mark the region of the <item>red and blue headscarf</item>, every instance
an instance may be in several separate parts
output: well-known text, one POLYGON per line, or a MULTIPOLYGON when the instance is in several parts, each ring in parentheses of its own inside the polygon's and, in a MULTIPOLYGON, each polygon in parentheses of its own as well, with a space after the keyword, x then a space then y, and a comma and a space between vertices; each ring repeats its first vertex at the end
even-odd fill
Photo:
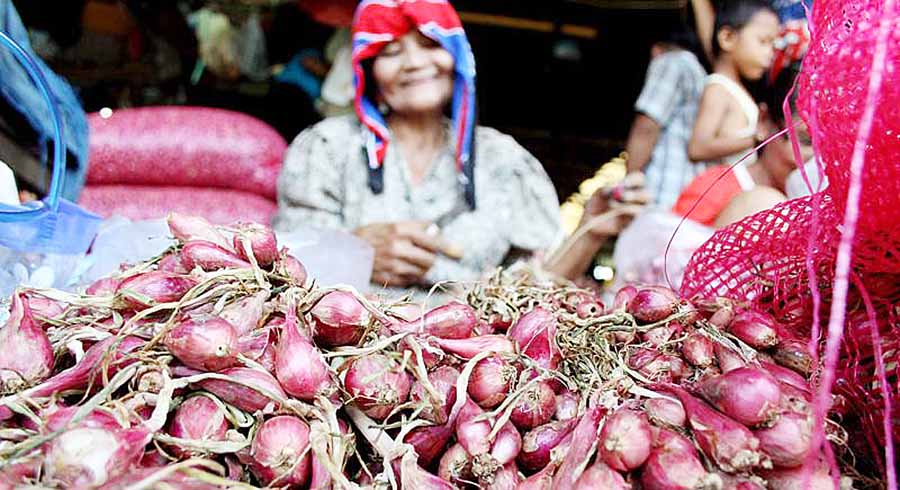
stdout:
POLYGON ((366 143, 370 187, 376 194, 383 191, 383 163, 390 137, 387 125, 375 102, 365 96, 366 84, 375 82, 366 80, 362 62, 375 57, 389 43, 401 37, 413 29, 418 29, 422 34, 438 43, 451 54, 455 62, 455 78, 452 102, 452 115, 456 136, 456 163, 466 200, 470 207, 475 208, 474 177, 474 135, 476 119, 475 90, 475 64, 471 48, 457 13, 447 0, 363 0, 357 8, 354 18, 352 32, 352 58, 355 88, 355 110, 362 123, 369 131, 366 143))

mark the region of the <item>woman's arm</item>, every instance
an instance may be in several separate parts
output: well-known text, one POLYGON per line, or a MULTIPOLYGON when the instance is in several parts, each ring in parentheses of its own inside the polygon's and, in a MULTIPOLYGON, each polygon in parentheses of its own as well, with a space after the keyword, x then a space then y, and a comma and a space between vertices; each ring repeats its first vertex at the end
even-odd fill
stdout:
POLYGON ((719 130, 728 110, 728 100, 730 96, 726 89, 712 83, 704 90, 701 100, 696 122, 688 146, 688 156, 690 160, 696 162, 717 160, 754 147, 756 142, 755 135, 744 137, 725 136, 719 135, 719 130))

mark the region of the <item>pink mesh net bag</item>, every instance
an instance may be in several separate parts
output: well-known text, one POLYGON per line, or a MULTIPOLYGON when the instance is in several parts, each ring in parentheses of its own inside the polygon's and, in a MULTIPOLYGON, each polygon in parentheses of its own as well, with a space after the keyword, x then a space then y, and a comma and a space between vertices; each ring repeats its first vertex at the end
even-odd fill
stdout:
POLYGON ((272 128, 263 122, 248 115, 220 109, 197 107, 147 107, 143 108, 117 110, 108 119, 96 114, 89 115, 90 135, 90 164, 87 176, 87 185, 107 184, 176 185, 225 188, 250 192, 275 200, 276 196, 276 184, 286 146, 284 139, 272 128))
POLYGON ((691 257, 682 285, 682 294, 688 297, 730 297, 769 311, 797 333, 813 337, 826 367, 820 377, 819 410, 832 390, 848 399, 846 424, 861 456, 887 476, 888 488, 897 488, 893 441, 900 441, 900 414, 895 406, 900 387, 900 221, 900 3, 896 0, 816 0, 810 22, 812 40, 799 81, 801 115, 810 127, 819 163, 823 165, 830 187, 812 197, 790 201, 720 230, 691 257))

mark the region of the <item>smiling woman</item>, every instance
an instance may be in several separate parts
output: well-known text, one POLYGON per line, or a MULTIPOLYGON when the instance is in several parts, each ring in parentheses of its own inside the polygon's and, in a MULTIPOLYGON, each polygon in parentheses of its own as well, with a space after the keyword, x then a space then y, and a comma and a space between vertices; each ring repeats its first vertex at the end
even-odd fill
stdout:
POLYGON ((353 26, 353 64, 356 84, 355 115, 328 119, 301 133, 288 150, 279 182, 279 210, 273 226, 284 231, 303 224, 351 230, 375 248, 373 282, 378 286, 409 289, 428 286, 447 280, 470 280, 497 266, 513 252, 535 253, 548 249, 560 235, 558 201, 553 186, 539 162, 509 136, 476 125, 474 58, 457 13, 448 2, 434 0, 364 1, 358 7, 353 26))

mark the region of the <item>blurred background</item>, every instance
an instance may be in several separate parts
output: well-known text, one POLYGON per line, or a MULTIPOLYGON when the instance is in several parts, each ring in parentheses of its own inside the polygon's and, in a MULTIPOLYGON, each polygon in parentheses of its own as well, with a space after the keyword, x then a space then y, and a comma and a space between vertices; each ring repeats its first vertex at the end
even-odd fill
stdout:
MULTIPOLYGON (((346 32, 356 2, 348 0, 265 1, 261 0, 13 0, 28 30, 34 51, 74 86, 87 112, 163 104, 213 106, 248 113, 272 125, 289 142, 301 129, 342 108, 326 101, 329 88, 322 85, 349 39, 346 32)), ((477 59, 481 123, 511 134, 542 161, 563 200, 601 165, 622 151, 653 44, 684 22, 684 0, 458 0, 453 2, 464 22, 477 59)))

